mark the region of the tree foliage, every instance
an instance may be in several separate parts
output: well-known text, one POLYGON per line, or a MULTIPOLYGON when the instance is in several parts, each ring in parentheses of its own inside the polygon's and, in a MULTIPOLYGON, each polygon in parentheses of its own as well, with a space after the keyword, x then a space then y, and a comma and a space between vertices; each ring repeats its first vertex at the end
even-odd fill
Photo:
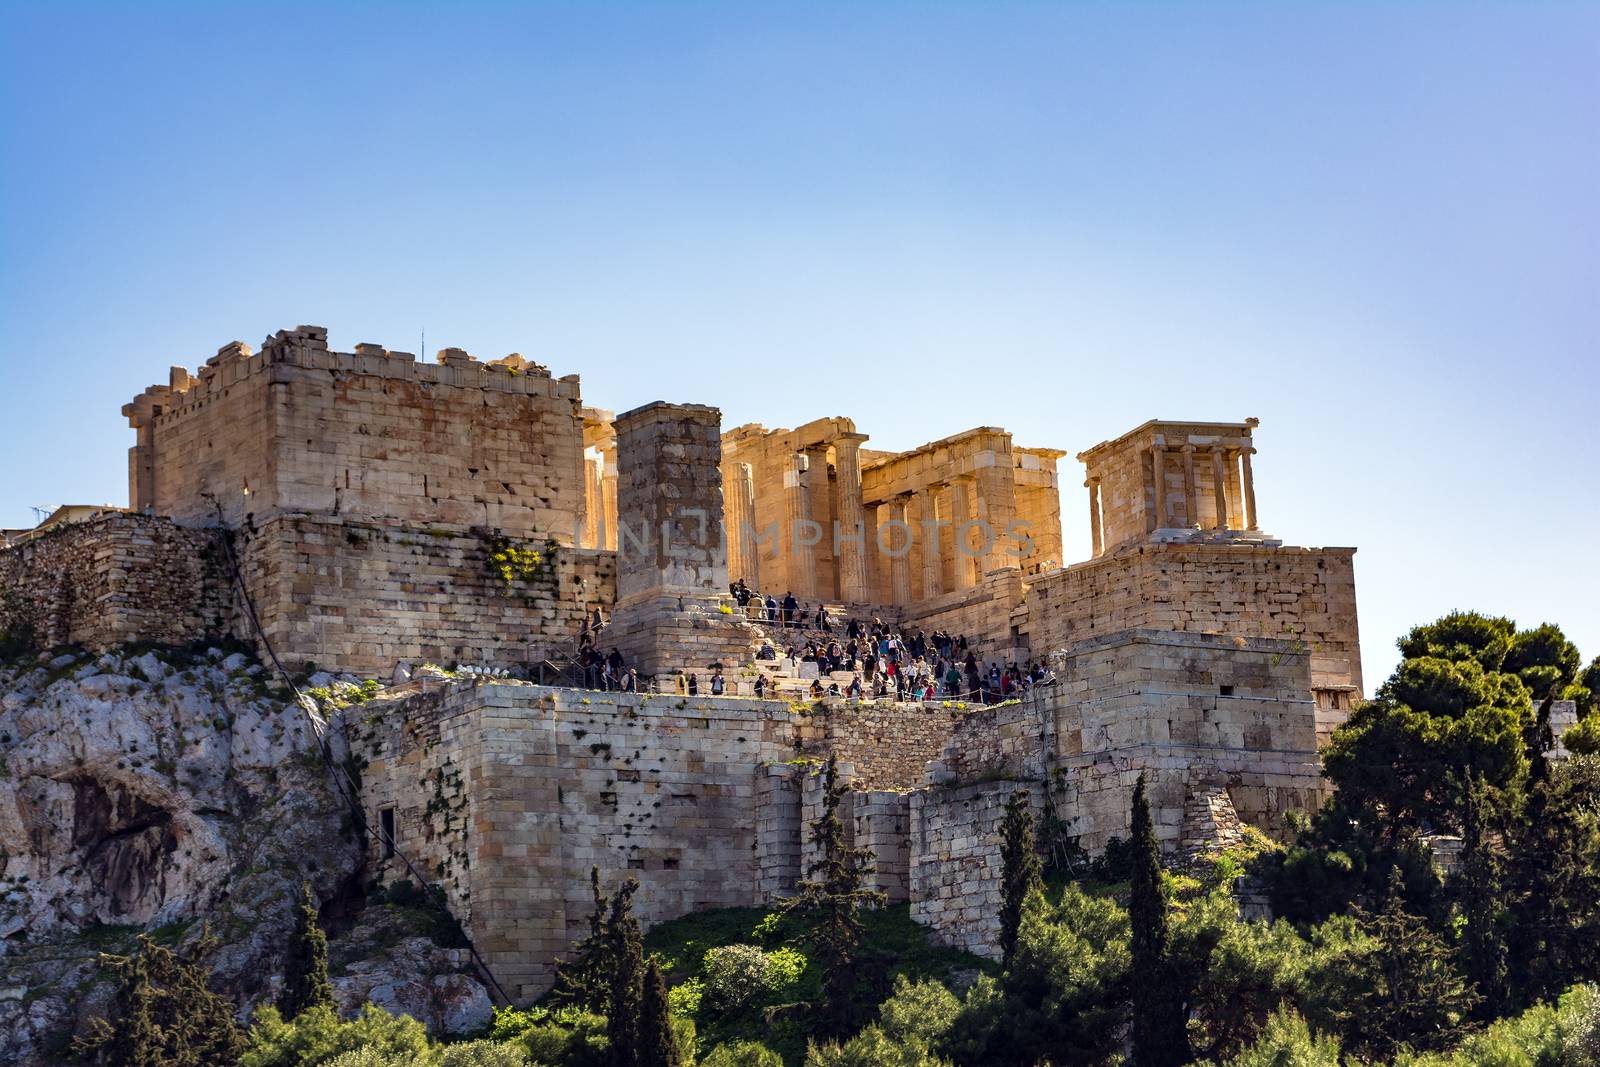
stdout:
POLYGON ((1189 1062, 1185 1017, 1176 964, 1172 957, 1168 925, 1168 904, 1164 891, 1160 856, 1146 793, 1145 780, 1141 774, 1133 792, 1131 837, 1135 851, 1130 894, 1132 1009, 1132 1046, 1134 1067, 1165 1067, 1189 1062))
POLYGON ((285 964, 284 984, 278 1000, 278 1008, 285 1018, 292 1019, 314 1006, 335 1007, 332 983, 329 977, 327 939, 319 924, 319 905, 308 880, 302 880, 295 927, 289 943, 285 964))
POLYGON ((1000 944, 1003 960, 1009 963, 1014 950, 1024 903, 1028 895, 1042 884, 1041 867, 1034 834, 1034 821, 1030 806, 1030 790, 1023 788, 1015 791, 1009 796, 1001 829, 1002 891, 1000 944))
POLYGON ((129 956, 101 955, 99 965, 119 980, 113 1003, 112 1021, 93 1019, 88 1035, 76 1044, 80 1055, 106 1067, 233 1067, 244 1048, 244 1039, 235 1023, 232 1003, 209 989, 210 970, 201 962, 217 948, 217 940, 205 931, 182 953, 163 946, 147 935, 139 935, 137 951, 129 956))

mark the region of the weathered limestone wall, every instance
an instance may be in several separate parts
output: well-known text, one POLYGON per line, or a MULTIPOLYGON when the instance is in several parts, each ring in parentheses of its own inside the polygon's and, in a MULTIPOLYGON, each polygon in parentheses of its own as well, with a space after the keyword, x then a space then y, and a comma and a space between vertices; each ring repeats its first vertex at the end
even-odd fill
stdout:
MULTIPOLYGON (((387 676, 399 661, 510 666, 573 655, 585 610, 610 605, 615 597, 615 554, 546 544, 542 541, 516 543, 519 548, 541 550, 546 561, 532 576, 507 579, 492 569, 488 535, 461 528, 431 527, 330 518, 282 517, 236 536, 240 562, 262 626, 281 658, 294 664, 312 661, 354 673, 387 676)), ((240 618, 234 625, 241 636, 249 636, 246 622, 240 618)))
POLYGON ((178 644, 223 635, 232 598, 230 585, 214 533, 182 527, 162 518, 117 512, 79 523, 65 524, 0 552, 0 632, 19 622, 30 623, 42 648, 78 643, 95 651, 139 640, 178 644))
MULTIPOLYGON (((781 702, 596 693, 497 684, 455 687, 409 700, 356 707, 346 715, 353 753, 367 762, 362 777, 363 804, 375 826, 392 808, 400 846, 441 872, 454 911, 464 922, 495 976, 523 1004, 549 989, 556 957, 586 932, 589 868, 597 865, 608 889, 633 874, 643 883, 634 908, 644 925, 705 908, 759 905, 763 900, 761 841, 792 832, 799 822, 796 790, 771 790, 771 768, 793 756, 791 711, 781 702)), ((402 877, 391 861, 385 876, 402 877)), ((381 847, 375 841, 373 859, 382 863, 381 847)))
POLYGON ((1024 607, 1025 588, 1021 570, 1013 567, 991 572, 973 587, 947 594, 933 600, 914 605, 902 617, 902 625, 918 627, 929 633, 938 630, 968 639, 969 645, 985 666, 992 660, 1007 662, 1025 660, 1028 650, 1027 613, 1024 607))
POLYGON ((1301 548, 1216 544, 1146 544, 1035 579, 1027 597, 1030 637, 1035 654, 1066 648, 1085 638, 1133 627, 1288 639, 1310 655, 1313 688, 1361 691, 1362 682, 1353 570, 1354 548, 1301 548))
POLYGON ((132 505, 190 523, 213 523, 220 503, 224 520, 233 526, 287 512, 498 528, 516 536, 548 538, 569 546, 584 519, 583 432, 576 376, 554 380, 545 369, 513 357, 486 365, 453 348, 442 351, 439 365, 417 363, 412 355, 363 344, 356 353, 330 352, 321 327, 302 327, 270 337, 257 355, 238 342, 225 347, 194 376, 175 367, 167 385, 152 387, 124 409, 139 434, 129 463, 132 505))
POLYGON ((1042 810, 1046 781, 1055 815, 1078 845, 1093 852, 1128 833, 1132 791, 1140 774, 1145 774, 1157 839, 1169 854, 1194 846, 1195 809, 1226 810, 1266 831, 1282 834, 1285 810, 1314 810, 1327 795, 1316 752, 1316 711, 1310 695, 1309 656, 1287 641, 1137 630, 1091 638, 1057 660, 1057 684, 1038 688, 1018 702, 964 715, 939 761, 928 766, 929 787, 912 794, 910 876, 913 916, 933 927, 941 941, 993 956, 996 952, 1000 820, 1008 794, 1024 786, 1034 791, 1035 811, 1042 810))
POLYGON ((796 735, 804 754, 824 759, 831 753, 850 765, 861 788, 880 790, 908 790, 921 784, 925 764, 939 757, 952 735, 961 706, 887 701, 860 702, 830 699, 817 702, 796 721, 796 735))
POLYGON ((912 918, 931 927, 936 941, 991 958, 999 958, 1001 888, 1000 825, 1011 794, 1020 788, 1031 790, 1036 819, 1041 811, 1039 787, 1033 783, 1004 780, 978 784, 920 791, 910 794, 909 826, 910 830, 909 888, 912 918))

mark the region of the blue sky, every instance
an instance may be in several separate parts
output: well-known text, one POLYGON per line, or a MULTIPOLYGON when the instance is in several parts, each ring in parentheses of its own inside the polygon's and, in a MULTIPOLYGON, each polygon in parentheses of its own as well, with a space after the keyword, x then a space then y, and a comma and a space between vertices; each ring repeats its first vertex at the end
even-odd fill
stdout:
MULTIPOLYGON (((1005 425, 1019 442, 1079 450, 1150 418, 1261 419, 1256 467, 1262 525, 1292 544, 1354 545, 1369 688, 1389 671, 1400 631, 1457 606, 1562 624, 1589 659, 1600 652, 1600 457, 1593 443, 1600 361, 1600 7, 1575 4, 986 4, 116 5, 0 5, 0 421, 10 458, 0 470, 0 525, 28 524, 32 505, 126 500, 124 403, 175 363, 196 366, 223 344, 305 322, 328 326, 333 346, 460 347, 487 358, 515 350, 582 378, 585 402, 621 410, 658 398, 720 404, 726 425, 850 415, 879 448, 905 448, 979 424, 1005 425)), ((1069 559, 1088 554, 1082 469, 1067 459, 1061 480, 1069 559)))

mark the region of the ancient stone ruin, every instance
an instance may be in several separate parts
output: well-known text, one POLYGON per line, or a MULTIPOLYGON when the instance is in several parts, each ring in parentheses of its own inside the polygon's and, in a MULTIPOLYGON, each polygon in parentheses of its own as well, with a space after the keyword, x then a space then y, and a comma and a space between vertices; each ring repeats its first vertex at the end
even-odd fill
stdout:
MULTIPOLYGON (((1018 446, 1001 428, 976 427, 900 454, 871 450, 850 418, 820 418, 793 429, 723 428, 715 406, 657 402, 619 415, 583 404, 578 382, 515 356, 486 363, 449 348, 432 365, 375 344, 331 352, 323 328, 304 326, 270 336, 258 352, 233 342, 193 374, 181 367, 123 408, 133 428, 129 508, 22 536, 0 552, 0 610, 27 623, 43 647, 242 638, 297 670, 309 664, 389 680, 424 663, 512 670, 522 679, 443 680, 421 670, 337 722, 358 764, 366 816, 440 884, 502 986, 524 1003, 549 988, 555 959, 583 929, 591 865, 608 880, 638 874, 642 917, 652 922, 706 907, 762 904, 790 893, 802 871, 806 828, 820 800, 816 762, 836 755, 854 782, 846 821, 855 844, 875 852, 879 886, 951 945, 995 952, 1000 816, 1018 788, 1090 852, 1126 830, 1132 783, 1146 775, 1161 843, 1178 856, 1237 839, 1242 823, 1280 833, 1285 813, 1321 802, 1317 749, 1362 692, 1351 548, 1292 547, 1261 531, 1252 467, 1256 422, 1151 421, 1083 452, 1093 556, 1068 565, 1063 558, 1056 448, 1018 446), (763 643, 785 644, 764 608, 746 611, 729 596, 731 581, 850 617, 963 635, 981 663, 1047 660, 1051 679, 1000 705, 807 697, 816 666, 756 656, 763 643), (581 634, 599 622, 599 641, 641 672, 644 692, 585 690, 573 667, 581 634), (724 696, 679 694, 678 671, 708 676, 715 664, 728 680, 724 696)), ((369 862, 380 875, 397 873, 386 842, 374 837, 369 862)))

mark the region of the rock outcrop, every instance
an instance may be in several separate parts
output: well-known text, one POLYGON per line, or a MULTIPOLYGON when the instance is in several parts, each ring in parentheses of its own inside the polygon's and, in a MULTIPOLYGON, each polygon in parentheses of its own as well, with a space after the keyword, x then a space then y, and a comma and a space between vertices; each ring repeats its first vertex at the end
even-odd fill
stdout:
MULTIPOLYGON (((50 1063, 89 1017, 103 1013, 113 991, 95 965, 99 951, 123 951, 141 930, 176 943, 197 936, 204 922, 222 943, 212 961, 215 987, 236 997, 243 1014, 273 994, 300 879, 309 879, 335 926, 358 931, 395 926, 390 905, 361 911, 358 836, 304 710, 272 686, 264 669, 244 654, 211 649, 195 654, 171 651, 65 655, 0 671, 0 1063, 50 1063)), ((389 935, 334 949, 347 971, 338 984, 349 1000, 392 992, 393 1007, 409 1010, 438 1030, 471 1029, 487 1016, 487 999, 457 950, 440 948, 428 939, 389 935)), ((342 734, 331 731, 334 758, 343 759, 342 734)))

